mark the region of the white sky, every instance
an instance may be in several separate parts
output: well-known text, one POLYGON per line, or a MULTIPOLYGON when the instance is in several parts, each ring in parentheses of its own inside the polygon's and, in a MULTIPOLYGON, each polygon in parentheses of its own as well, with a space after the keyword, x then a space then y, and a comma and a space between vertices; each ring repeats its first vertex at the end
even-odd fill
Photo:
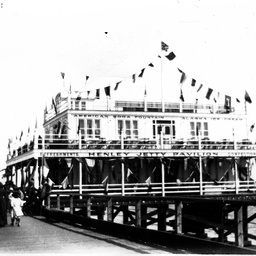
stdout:
MULTIPOLYGON (((253 101, 248 110, 252 114, 256 101, 255 89, 256 81, 255 63, 256 59, 256 2, 252 0, 186 0, 126 0, 90 1, 86 0, 76 1, 67 0, 51 1, 0 0, 0 75, 0 84, 2 89, 0 95, 1 122, 0 135, 0 169, 5 168, 6 150, 9 137, 19 137, 22 130, 34 129, 35 121, 42 122, 43 111, 47 102, 49 103, 63 85, 60 72, 66 72, 65 83, 68 88, 70 83, 73 89, 83 90, 87 74, 94 83, 88 83, 88 87, 93 88, 100 77, 108 77, 115 76, 118 81, 127 78, 153 61, 160 52, 160 41, 165 41, 176 56, 173 66, 178 67, 192 77, 204 84, 205 88, 209 87, 222 93, 235 97, 243 97, 246 88, 253 101)), ((158 92, 160 86, 156 84, 158 92)), ((103 88, 108 85, 102 84, 103 88)))

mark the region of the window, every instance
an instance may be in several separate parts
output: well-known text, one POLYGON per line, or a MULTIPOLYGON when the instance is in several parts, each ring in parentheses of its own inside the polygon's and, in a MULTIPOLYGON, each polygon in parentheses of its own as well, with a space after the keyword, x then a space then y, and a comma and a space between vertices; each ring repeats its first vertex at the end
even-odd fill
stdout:
POLYGON ((136 120, 118 120, 118 132, 121 137, 121 131, 123 131, 123 136, 126 138, 138 138, 139 134, 138 133, 138 121, 136 120))
POLYGON ((79 126, 80 132, 83 138, 100 138, 101 136, 100 124, 100 120, 96 119, 79 119, 79 126))
POLYGON ((156 137, 156 135, 160 135, 162 131, 165 138, 175 139, 176 135, 175 125, 175 121, 173 120, 154 120, 153 123, 153 136, 156 137))
POLYGON ((199 135, 199 131, 200 132, 202 137, 207 137, 209 136, 208 127, 208 123, 206 122, 190 122, 190 133, 191 137, 195 137, 199 135))

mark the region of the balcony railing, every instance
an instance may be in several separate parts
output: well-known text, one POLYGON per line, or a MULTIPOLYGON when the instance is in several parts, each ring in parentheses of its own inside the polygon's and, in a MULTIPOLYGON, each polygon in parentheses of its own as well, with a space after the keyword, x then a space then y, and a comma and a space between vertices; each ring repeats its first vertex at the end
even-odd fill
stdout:
POLYGON ((12 150, 11 155, 8 157, 11 158, 16 157, 34 149, 57 149, 61 150, 65 149, 98 150, 135 150, 150 150, 154 149, 161 150, 207 150, 256 150, 256 145, 255 141, 251 141, 247 139, 239 141, 226 140, 214 141, 207 138, 198 139, 196 138, 192 138, 187 140, 181 139, 161 139, 160 137, 156 139, 147 139, 149 138, 136 139, 109 140, 101 138, 97 139, 89 139, 85 140, 81 139, 70 140, 70 139, 64 137, 60 138, 55 134, 46 134, 46 135, 43 141, 41 137, 36 141, 31 141, 28 145, 27 143, 22 146, 12 150))

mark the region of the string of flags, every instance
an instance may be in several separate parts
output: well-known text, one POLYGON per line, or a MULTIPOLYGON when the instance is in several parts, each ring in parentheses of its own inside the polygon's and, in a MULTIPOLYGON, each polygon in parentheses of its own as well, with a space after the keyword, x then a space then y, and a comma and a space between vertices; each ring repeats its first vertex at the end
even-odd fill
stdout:
MULTIPOLYGON (((169 52, 169 45, 162 41, 161 42, 161 50, 163 54, 162 55, 168 59, 170 61, 175 60, 176 56, 174 52, 169 52)), ((180 99, 183 103, 185 101, 182 86, 183 84, 188 78, 187 74, 184 71, 179 68, 177 68, 180 73, 181 73, 180 82, 180 99)), ((137 78, 143 78, 145 71, 148 67, 150 68, 154 68, 154 66, 153 62, 151 62, 145 67, 144 67, 137 73, 132 74, 131 77, 133 83, 136 83, 137 78)), ((227 109, 231 109, 231 98, 229 95, 225 95, 225 108, 227 109)), ((208 100, 212 99, 211 98, 213 94, 214 96, 214 91, 212 88, 208 87, 205 97, 208 100)), ((109 85, 103 88, 106 96, 111 97, 111 86, 109 85)), ((244 98, 245 102, 252 103, 251 97, 249 95, 247 91, 245 91, 244 98)), ((118 90, 120 84, 124 82, 127 78, 119 81, 114 84, 114 91, 118 90)), ((191 78, 191 87, 196 87, 197 81, 195 78, 191 78)), ((100 97, 100 92, 101 92, 100 88, 96 88, 96 98, 99 99, 100 97)), ((217 92, 213 99, 216 104, 218 97, 219 99, 219 92, 217 92)), ((197 89, 196 92, 198 93, 202 89, 204 85, 200 84, 197 89)), ((56 112, 56 105, 53 100, 52 104, 56 112)), ((65 74, 65 73, 61 72, 61 76, 64 80, 65 74)), ((92 91, 87 91, 87 96, 88 98, 91 92, 92 91)), ((90 77, 91 76, 86 76, 86 83, 90 77)), ((240 99, 236 98, 236 102, 240 103, 240 99)), ((77 100, 81 99, 82 98, 78 96, 77 100)), ((160 55, 157 57, 162 58, 160 55)), ((145 95, 147 94, 145 90, 145 95)))

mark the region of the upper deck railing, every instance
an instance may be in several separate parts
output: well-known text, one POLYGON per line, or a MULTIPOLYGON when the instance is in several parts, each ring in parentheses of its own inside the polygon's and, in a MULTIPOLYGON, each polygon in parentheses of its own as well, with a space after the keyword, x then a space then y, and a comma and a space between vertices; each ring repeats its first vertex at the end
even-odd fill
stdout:
MULTIPOLYGON (((45 112, 45 122, 49 121, 57 114, 62 113, 67 110, 85 111, 114 111, 145 112, 162 112, 162 102, 129 101, 122 101, 118 100, 113 102, 92 100, 93 99, 82 99, 78 100, 74 98, 70 99, 66 98, 62 98, 62 100, 56 105, 56 109, 53 107, 45 112)), ((222 114, 227 113, 234 112, 234 108, 228 109, 223 105, 219 104, 207 104, 185 103, 176 103, 164 102, 164 112, 183 113, 207 113, 211 114, 215 113, 222 114)))

